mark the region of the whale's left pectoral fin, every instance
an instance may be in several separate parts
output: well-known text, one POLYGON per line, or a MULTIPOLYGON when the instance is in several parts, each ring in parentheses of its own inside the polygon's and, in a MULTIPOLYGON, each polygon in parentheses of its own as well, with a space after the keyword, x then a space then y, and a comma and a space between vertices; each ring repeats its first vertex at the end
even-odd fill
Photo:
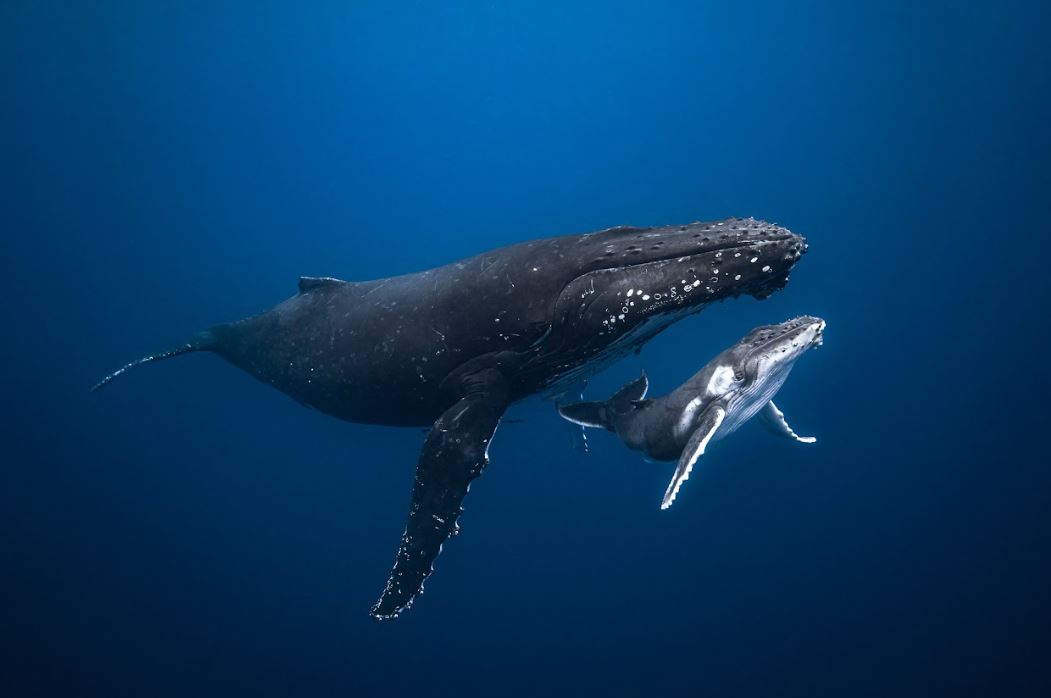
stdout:
POLYGON ((463 510, 462 505, 471 481, 480 475, 488 461, 488 448, 499 421, 508 403, 508 392, 504 380, 497 371, 489 369, 471 377, 465 396, 446 411, 431 428, 419 458, 406 527, 388 582, 382 596, 372 609, 371 615, 378 619, 394 618, 408 608, 423 589, 423 583, 433 570, 433 564, 445 541, 458 533, 458 519, 463 510))
POLYGON ((816 443, 816 438, 811 436, 799 436, 788 424, 782 411, 770 400, 760 411, 758 415, 761 423, 770 431, 779 436, 802 443, 816 443))
POLYGON ((679 459, 675 472, 662 500, 661 509, 668 509, 673 503, 683 483, 688 479, 695 464, 704 453, 713 436, 721 425, 726 415, 725 409, 719 405, 713 405, 703 415, 700 422, 692 434, 679 459))

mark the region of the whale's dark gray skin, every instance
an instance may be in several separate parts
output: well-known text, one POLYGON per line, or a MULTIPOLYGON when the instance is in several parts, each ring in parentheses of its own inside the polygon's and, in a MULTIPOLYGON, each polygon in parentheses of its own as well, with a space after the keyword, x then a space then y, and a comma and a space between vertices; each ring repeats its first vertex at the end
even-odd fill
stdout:
POLYGON ((800 437, 790 427, 772 399, 785 381, 798 358, 809 349, 822 344, 825 321, 806 315, 780 324, 758 327, 734 345, 721 353, 673 392, 661 398, 647 399, 648 383, 646 374, 625 386, 606 402, 587 402, 559 406, 559 413, 569 421, 588 427, 604 428, 617 434, 630 448, 641 451, 654 460, 679 460, 660 507, 669 508, 697 461, 711 445, 732 433, 755 414, 775 434, 803 443, 814 443, 814 437, 800 437))
POLYGON ((404 426, 432 425, 419 457, 406 529, 386 589, 371 613, 379 619, 398 615, 418 596, 444 541, 457 533, 462 502, 470 484, 488 462, 487 449, 502 415, 510 403, 536 393, 554 394, 647 341, 674 321, 715 301, 744 294, 763 298, 784 286, 790 270, 806 249, 805 239, 784 228, 752 219, 729 219, 717 222, 650 228, 618 227, 592 233, 523 242, 419 273, 365 282, 346 282, 329 278, 301 278, 298 294, 262 314, 205 331, 180 347, 135 361, 99 382, 95 390, 133 366, 193 351, 211 351, 303 404, 347 421, 404 426))

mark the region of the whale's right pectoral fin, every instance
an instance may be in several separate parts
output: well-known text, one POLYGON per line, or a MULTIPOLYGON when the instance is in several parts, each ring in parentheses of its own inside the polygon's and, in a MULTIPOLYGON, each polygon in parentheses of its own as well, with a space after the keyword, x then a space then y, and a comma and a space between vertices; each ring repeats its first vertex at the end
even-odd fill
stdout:
POLYGON ((431 428, 419 458, 405 531, 383 595, 372 609, 371 615, 378 619, 394 618, 408 608, 423 589, 423 585, 433 570, 433 564, 445 542, 459 532, 458 519, 463 510, 462 505, 471 481, 479 476, 488 462, 488 447, 509 400, 507 386, 499 372, 489 368, 468 378, 464 396, 444 413, 431 428))
POLYGON ((726 415, 725 409, 719 405, 712 405, 705 413, 690 438, 680 457, 673 477, 668 486, 661 504, 661 510, 668 509, 674 501, 682 484, 688 479, 695 464, 704 453, 713 436, 721 425, 726 415))
POLYGON ((815 443, 817 438, 809 436, 799 436, 788 424, 782 411, 770 400, 761 410, 758 415, 761 423, 770 431, 779 436, 802 443, 815 443))

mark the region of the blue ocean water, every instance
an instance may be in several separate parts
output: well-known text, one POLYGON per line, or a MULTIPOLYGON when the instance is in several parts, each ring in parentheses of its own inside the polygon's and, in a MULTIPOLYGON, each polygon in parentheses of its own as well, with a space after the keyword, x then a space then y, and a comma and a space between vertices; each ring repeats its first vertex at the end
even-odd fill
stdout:
POLYGON ((1047 13, 1027 3, 691 3, 86 3, 8 0, 0 8, 4 325, 0 354, 5 399, 0 474, 0 695, 9 696, 649 695, 659 693, 722 696, 1048 695, 1051 690, 1051 483, 1046 444, 1047 211, 1050 155, 1047 13), (418 270, 520 240, 626 224, 667 224, 735 215, 772 219, 808 236, 810 248, 784 291, 763 302, 740 298, 686 319, 594 380, 587 395, 599 399, 646 368, 656 394, 670 390, 753 326, 809 312, 828 320, 825 347, 802 358, 777 400, 798 430, 820 437, 813 448, 778 441, 751 424, 710 454, 667 513, 656 506, 673 466, 646 463, 607 434, 591 434, 589 454, 574 449, 571 430, 540 400, 515 405, 467 502, 462 535, 447 546, 420 602, 398 622, 375 624, 366 613, 382 588, 403 526, 421 431, 345 424, 303 408, 210 355, 193 355, 143 369, 98 395, 86 388, 124 361, 183 340, 197 330, 259 311, 293 294, 300 274, 365 279, 418 270))

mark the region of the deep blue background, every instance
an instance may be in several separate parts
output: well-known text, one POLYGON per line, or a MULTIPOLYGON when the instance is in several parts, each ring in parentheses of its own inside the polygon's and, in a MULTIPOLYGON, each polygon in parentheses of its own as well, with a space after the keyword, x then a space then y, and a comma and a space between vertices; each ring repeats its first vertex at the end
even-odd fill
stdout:
POLYGON ((1047 16, 1017 3, 942 3, 486 3, 55 3, 7 0, 0 7, 3 335, 0 491, 0 695, 502 695, 703 693, 707 695, 1018 695, 1051 691, 1051 472, 1046 451, 1049 106, 1047 16), (606 434, 592 434, 590 456, 573 451, 568 427, 538 400, 516 406, 492 449, 493 463, 469 495, 462 536, 447 548, 421 602, 397 623, 373 624, 365 613, 382 588, 402 527, 421 432, 344 424, 307 410, 206 354, 154 366, 92 396, 86 387, 124 360, 176 343, 200 328, 256 312, 292 294, 299 274, 362 279, 418 270, 511 242, 620 224, 673 223, 754 214, 808 235, 811 248, 785 291, 762 303, 742 298, 682 322, 592 383, 597 398, 647 367, 657 393, 669 390, 754 325, 812 312, 829 320, 826 347, 803 358, 778 400, 798 430, 820 436, 810 449, 773 439, 751 424, 709 456, 668 513, 656 507, 672 466, 647 464, 606 434))

